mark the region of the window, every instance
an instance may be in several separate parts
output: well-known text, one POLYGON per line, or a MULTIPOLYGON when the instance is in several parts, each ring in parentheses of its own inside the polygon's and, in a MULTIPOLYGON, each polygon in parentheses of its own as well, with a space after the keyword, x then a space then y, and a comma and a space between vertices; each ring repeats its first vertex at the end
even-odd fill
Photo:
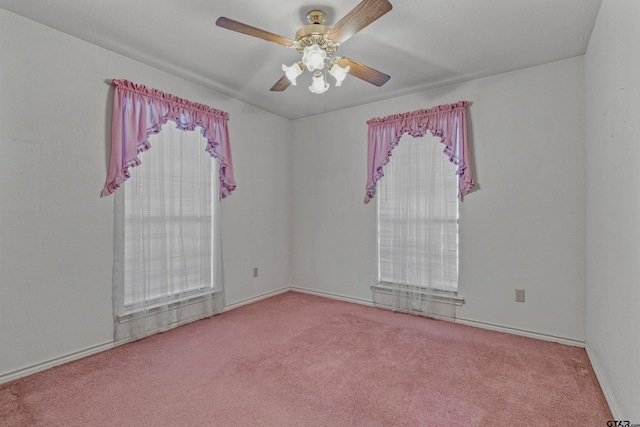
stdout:
POLYGON ((113 294, 114 338, 117 342, 129 341, 222 312, 225 307, 221 244, 219 236, 219 199, 228 196, 236 187, 234 179, 227 123, 228 113, 126 80, 111 80, 114 87, 110 161, 102 197, 115 193, 113 294), (213 168, 218 179, 213 183, 213 168))
POLYGON ((219 191, 215 172, 219 163, 205 150, 207 142, 199 129, 188 131, 177 129, 174 122, 170 121, 163 125, 160 132, 149 136, 150 149, 138 155, 142 164, 130 169, 130 178, 116 194, 116 256, 114 278, 115 340, 119 341, 135 339, 224 311, 224 295, 222 279, 221 252, 218 229, 219 191))
POLYGON ((149 136, 150 150, 140 154, 142 164, 132 169, 130 181, 123 188, 125 193, 124 216, 124 311, 131 311, 139 307, 179 300, 197 294, 213 290, 212 242, 216 237, 213 225, 213 204, 216 203, 213 169, 215 163, 204 149, 206 141, 199 131, 184 131, 177 129, 175 123, 167 122, 160 133, 149 136))
POLYGON ((385 168, 384 177, 377 183, 378 217, 378 278, 380 283, 445 292, 457 292, 458 272, 458 181, 457 168, 442 151, 444 147, 439 138, 427 136, 416 138, 406 135, 401 138, 385 168))

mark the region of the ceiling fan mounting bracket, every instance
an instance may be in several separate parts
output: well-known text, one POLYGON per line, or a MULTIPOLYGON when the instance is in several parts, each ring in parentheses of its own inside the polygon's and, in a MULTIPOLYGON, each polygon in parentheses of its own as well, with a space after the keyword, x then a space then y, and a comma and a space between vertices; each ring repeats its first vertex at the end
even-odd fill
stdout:
POLYGON ((307 19, 310 24, 318 24, 322 25, 324 22, 326 18, 326 14, 321 10, 314 9, 309 12, 306 16, 307 19))

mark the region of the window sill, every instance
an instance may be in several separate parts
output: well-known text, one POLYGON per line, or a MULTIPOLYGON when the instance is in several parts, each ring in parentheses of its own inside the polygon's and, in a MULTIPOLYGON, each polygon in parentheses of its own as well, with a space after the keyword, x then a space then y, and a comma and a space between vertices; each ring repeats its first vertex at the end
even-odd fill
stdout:
POLYGON ((166 301, 145 307, 136 307, 130 310, 126 310, 122 315, 117 316, 117 321, 121 324, 129 322, 133 320, 155 315, 164 312, 190 306, 190 305, 202 303, 206 301, 221 298, 225 295, 223 291, 207 291, 207 292, 194 295, 188 295, 178 299, 166 301))
POLYGON ((464 305, 464 298, 456 293, 433 290, 414 286, 391 283, 383 282, 371 286, 372 292, 388 295, 392 295, 394 294, 406 297, 419 297, 431 301, 459 306, 464 305))

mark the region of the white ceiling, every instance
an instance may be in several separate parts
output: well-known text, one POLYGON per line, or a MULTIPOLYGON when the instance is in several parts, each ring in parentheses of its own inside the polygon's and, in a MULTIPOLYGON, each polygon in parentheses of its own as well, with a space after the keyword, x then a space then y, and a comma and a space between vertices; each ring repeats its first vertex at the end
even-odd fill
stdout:
POLYGON ((299 60, 299 54, 293 49, 220 28, 215 25, 216 18, 224 16, 293 39, 298 28, 306 24, 305 16, 309 10, 319 8, 327 14, 325 25, 331 26, 357 5, 360 0, 232 0, 0 0, 0 7, 33 20, 287 118, 297 118, 340 109, 463 81, 559 60, 584 54, 602 0, 391 0, 392 10, 340 46, 338 53, 390 75, 390 82, 379 88, 349 75, 340 88, 332 87, 323 95, 314 95, 307 89, 311 79, 308 72, 298 78, 298 84, 281 93, 268 90, 282 75, 281 64, 290 65, 299 60))

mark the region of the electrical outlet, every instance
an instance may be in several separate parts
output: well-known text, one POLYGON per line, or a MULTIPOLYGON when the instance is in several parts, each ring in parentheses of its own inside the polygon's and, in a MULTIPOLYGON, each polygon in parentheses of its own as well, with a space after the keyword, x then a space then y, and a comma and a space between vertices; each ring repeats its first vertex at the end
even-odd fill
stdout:
POLYGON ((518 302, 525 302, 525 290, 523 289, 516 289, 515 292, 515 301, 518 302))
POLYGON ((258 277, 258 267, 254 267, 253 270, 253 276, 254 278, 258 277))

